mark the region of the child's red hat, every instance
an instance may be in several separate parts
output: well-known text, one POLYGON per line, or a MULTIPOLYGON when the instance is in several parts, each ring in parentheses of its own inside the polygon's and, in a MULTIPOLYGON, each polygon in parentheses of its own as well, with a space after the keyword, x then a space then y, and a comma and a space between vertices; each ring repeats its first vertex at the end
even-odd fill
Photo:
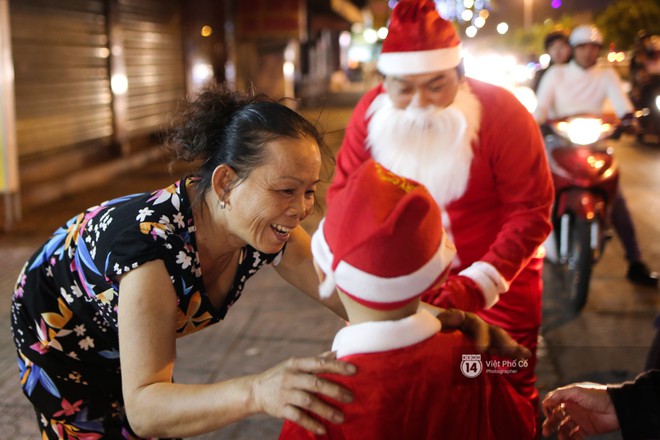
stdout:
POLYGON ((335 196, 312 239, 312 249, 315 259, 327 276, 320 291, 322 296, 330 296, 335 286, 360 303, 378 309, 394 309, 418 297, 439 282, 448 271, 456 250, 444 233, 439 207, 425 187, 415 181, 403 178, 391 172, 373 160, 369 160, 356 170, 347 183, 335 196))

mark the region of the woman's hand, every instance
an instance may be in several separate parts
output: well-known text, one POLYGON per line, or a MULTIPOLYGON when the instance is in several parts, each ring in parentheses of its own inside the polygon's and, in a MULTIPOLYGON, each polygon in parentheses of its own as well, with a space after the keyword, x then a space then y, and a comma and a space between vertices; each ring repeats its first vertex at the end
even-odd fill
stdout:
POLYGON ((329 352, 316 357, 300 358, 292 358, 276 366, 257 376, 252 387, 252 397, 260 410, 273 416, 290 420, 310 431, 321 435, 325 433, 325 426, 305 412, 306 410, 334 423, 343 423, 343 414, 335 408, 329 405, 315 395, 321 394, 341 402, 349 403, 354 399, 350 391, 332 382, 317 376, 320 373, 334 373, 344 375, 353 375, 356 371, 355 366, 345 362, 336 360, 335 353, 329 352))
POLYGON ((459 330, 474 340, 475 348, 493 355, 517 359, 526 359, 532 356, 529 349, 519 344, 501 328, 497 326, 488 324, 476 314, 456 309, 441 309, 436 315, 442 325, 442 329, 447 331, 454 330, 459 330))

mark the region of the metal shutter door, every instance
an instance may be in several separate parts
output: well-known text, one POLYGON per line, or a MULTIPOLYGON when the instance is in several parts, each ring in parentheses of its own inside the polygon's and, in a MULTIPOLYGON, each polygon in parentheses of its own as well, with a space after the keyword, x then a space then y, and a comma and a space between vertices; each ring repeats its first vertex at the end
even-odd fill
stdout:
POLYGON ((112 134, 112 115, 108 71, 109 52, 107 46, 105 9, 103 0, 58 1, 54 0, 11 0, 10 10, 15 78, 17 140, 20 160, 45 160, 50 155, 67 150, 78 148, 93 141, 97 145, 108 145, 112 134))
POLYGON ((175 0, 119 0, 119 21, 123 34, 124 52, 128 84, 127 101, 126 129, 129 135, 137 135, 152 132, 162 127, 168 120, 175 109, 178 101, 185 96, 185 77, 181 30, 181 18, 179 2, 175 0))

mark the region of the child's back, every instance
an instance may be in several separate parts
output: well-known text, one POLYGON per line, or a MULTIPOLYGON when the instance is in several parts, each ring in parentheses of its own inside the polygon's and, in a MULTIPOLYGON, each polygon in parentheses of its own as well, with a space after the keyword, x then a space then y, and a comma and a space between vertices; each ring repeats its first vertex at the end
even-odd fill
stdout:
MULTIPOLYGON (((341 410, 345 421, 338 425, 322 420, 328 434, 317 438, 366 440, 373 439, 419 440, 430 439, 470 440, 507 439, 521 440, 533 438, 535 416, 528 401, 515 393, 509 384, 498 374, 462 374, 463 355, 477 355, 472 341, 459 332, 441 333, 440 323, 430 312, 419 308, 422 294, 443 285, 456 251, 443 229, 441 211, 427 190, 417 182, 397 176, 373 161, 367 161, 351 176, 343 189, 336 193, 312 240, 312 250, 319 273, 321 297, 338 294, 351 324, 337 333, 332 349, 338 358, 357 366, 357 373, 352 376, 328 376, 329 380, 352 391, 355 399, 349 404, 331 401, 326 403, 341 410)), ((287 420, 280 439, 315 438, 313 434, 287 420)), ((477 362, 474 358, 466 357, 466 361, 477 362)))
MULTIPOLYGON (((351 404, 330 402, 344 413, 346 422, 337 425, 324 421, 328 435, 318 436, 289 421, 285 423, 279 439, 354 439, 358 440, 447 439, 476 440, 499 439, 531 440, 534 436, 534 414, 528 401, 519 395, 501 376, 483 373, 474 378, 467 378, 460 373, 461 354, 476 354, 472 341, 459 332, 438 333, 420 342, 397 349, 375 353, 353 354, 341 357, 359 368, 355 376, 331 376, 333 381, 351 390, 355 398, 351 404)), ((436 321, 431 315, 427 314, 428 318, 436 321)))

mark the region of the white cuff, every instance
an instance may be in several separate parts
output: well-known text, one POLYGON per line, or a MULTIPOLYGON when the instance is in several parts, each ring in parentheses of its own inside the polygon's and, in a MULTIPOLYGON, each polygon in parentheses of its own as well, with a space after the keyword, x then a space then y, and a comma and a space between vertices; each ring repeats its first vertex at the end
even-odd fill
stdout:
POLYGON ((509 289, 510 285, 492 264, 481 261, 477 261, 470 266, 459 273, 459 275, 468 277, 474 281, 481 289, 484 296, 486 310, 491 307, 499 300, 500 294, 504 293, 509 289))

